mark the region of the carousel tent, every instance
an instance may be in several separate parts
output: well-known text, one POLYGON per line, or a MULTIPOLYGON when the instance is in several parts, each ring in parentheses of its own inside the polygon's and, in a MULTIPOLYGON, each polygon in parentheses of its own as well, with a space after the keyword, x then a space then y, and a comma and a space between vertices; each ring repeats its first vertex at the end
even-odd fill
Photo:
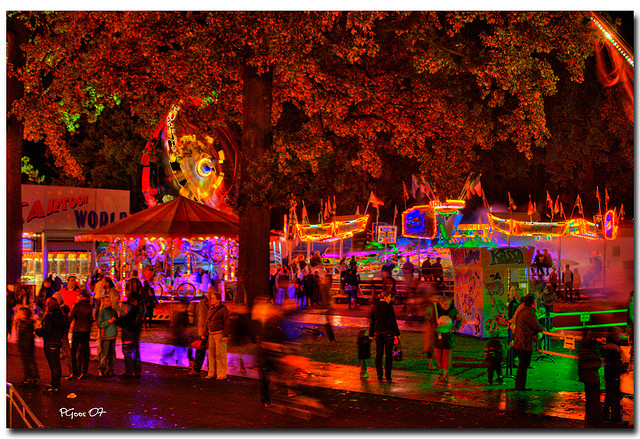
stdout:
POLYGON ((171 201, 156 206, 137 213, 89 232, 75 235, 75 241, 106 241, 125 240, 138 238, 173 239, 204 237, 216 237, 237 238, 239 234, 239 221, 236 216, 228 214, 179 196, 171 201))

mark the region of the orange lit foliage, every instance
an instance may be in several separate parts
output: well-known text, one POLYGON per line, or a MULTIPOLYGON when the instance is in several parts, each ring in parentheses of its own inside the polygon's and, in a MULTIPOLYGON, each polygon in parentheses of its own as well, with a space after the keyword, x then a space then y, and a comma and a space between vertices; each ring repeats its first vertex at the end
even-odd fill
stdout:
MULTIPOLYGON (((115 106, 114 95, 129 102, 132 112, 148 123, 134 127, 145 137, 170 104, 186 96, 208 96, 213 89, 220 94, 213 117, 241 125, 242 81, 240 68, 243 62, 273 71, 274 109, 274 147, 268 167, 284 180, 322 170, 323 161, 333 162, 338 154, 345 167, 378 179, 384 171, 385 154, 407 157, 422 165, 423 172, 443 190, 460 187, 479 150, 492 148, 496 142, 505 142, 530 157, 534 147, 544 145, 549 134, 546 124, 543 98, 556 92, 557 75, 550 61, 562 61, 572 80, 582 81, 585 57, 590 53, 591 28, 582 13, 490 12, 475 13, 425 12, 386 13, 366 12, 260 13, 132 12, 63 12, 30 14, 30 20, 38 34, 27 48, 29 70, 21 75, 27 86, 27 97, 16 110, 25 118, 25 138, 45 141, 70 174, 82 173, 63 144, 66 128, 60 121, 62 110, 87 122, 95 118, 101 106, 115 106), (294 127, 279 118, 290 115, 287 105, 300 116, 294 127)), ((276 193, 267 201, 271 204, 281 197, 276 193)))
MULTIPOLYGON (((389 161, 411 160, 447 197, 455 194, 481 151, 501 143, 530 157, 536 147, 544 145, 549 133, 545 122, 544 97, 555 93, 557 79, 551 61, 560 61, 573 81, 582 81, 584 60, 592 49, 589 44, 593 30, 582 13, 504 12, 309 12, 93 12, 25 13, 11 19, 26 19, 34 32, 31 42, 25 46, 28 67, 17 72, 25 85, 25 96, 12 110, 24 120, 26 139, 46 142, 58 164, 74 177, 82 177, 82 171, 65 146, 67 127, 96 120, 103 108, 117 105, 116 100, 126 100, 131 112, 144 122, 132 128, 146 138, 170 105, 188 96, 209 96, 214 89, 220 98, 207 112, 212 124, 225 122, 247 133, 255 127, 242 122, 242 103, 269 98, 251 94, 242 78, 252 67, 267 74, 273 91, 272 132, 262 130, 262 137, 243 136, 238 207, 264 209, 285 202, 288 191, 301 195, 315 185, 316 193, 360 192, 364 198, 369 189, 366 184, 384 177, 389 161)), ((260 268, 255 278, 267 278, 260 268)), ((241 245, 241 270, 244 265, 241 245)))

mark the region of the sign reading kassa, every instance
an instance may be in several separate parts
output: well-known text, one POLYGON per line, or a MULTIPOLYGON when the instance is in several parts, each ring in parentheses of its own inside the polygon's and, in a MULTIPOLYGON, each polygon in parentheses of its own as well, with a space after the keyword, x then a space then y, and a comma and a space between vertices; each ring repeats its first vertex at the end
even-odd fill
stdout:
POLYGON ((59 230, 82 230, 95 229, 125 217, 129 215, 129 191, 56 186, 22 185, 22 207, 23 231, 36 233, 44 231, 59 230))

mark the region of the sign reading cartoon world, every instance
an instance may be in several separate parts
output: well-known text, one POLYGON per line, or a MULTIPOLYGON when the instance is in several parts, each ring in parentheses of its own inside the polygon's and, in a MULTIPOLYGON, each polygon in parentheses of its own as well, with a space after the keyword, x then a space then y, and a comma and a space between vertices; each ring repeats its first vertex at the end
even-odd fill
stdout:
POLYGON ((23 232, 39 233, 44 231, 61 230, 86 231, 95 229, 128 216, 130 191, 87 188, 35 185, 22 185, 22 208, 23 232))

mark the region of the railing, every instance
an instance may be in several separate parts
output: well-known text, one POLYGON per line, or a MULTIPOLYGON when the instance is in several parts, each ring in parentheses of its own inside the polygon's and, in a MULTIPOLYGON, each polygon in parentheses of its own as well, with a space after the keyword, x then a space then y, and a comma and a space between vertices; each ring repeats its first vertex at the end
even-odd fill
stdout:
POLYGON ((28 428, 44 428, 44 426, 37 418, 19 394, 11 383, 7 383, 7 397, 9 406, 8 425, 9 428, 13 428, 13 412, 16 411, 28 428))
POLYGON ((554 313, 554 312, 549 314, 551 319, 557 316, 572 316, 579 315, 582 326, 553 327, 553 331, 562 330, 572 330, 588 328, 618 326, 627 325, 626 321, 622 322, 609 322, 601 324, 593 324, 589 325, 588 323, 591 319, 591 316, 595 314, 622 313, 628 313, 628 309, 619 309, 615 310, 586 311, 554 313))

